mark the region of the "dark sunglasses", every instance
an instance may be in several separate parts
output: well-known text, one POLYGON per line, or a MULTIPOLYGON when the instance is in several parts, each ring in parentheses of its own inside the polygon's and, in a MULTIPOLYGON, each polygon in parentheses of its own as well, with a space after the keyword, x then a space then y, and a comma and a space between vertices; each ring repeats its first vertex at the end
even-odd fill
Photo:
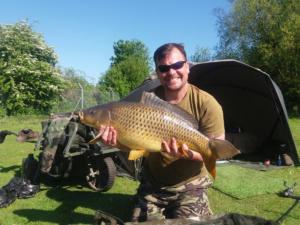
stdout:
POLYGON ((157 67, 159 71, 159 72, 163 73, 168 72, 171 68, 175 70, 181 69, 186 62, 187 61, 179 61, 175 63, 170 65, 160 65, 157 67))

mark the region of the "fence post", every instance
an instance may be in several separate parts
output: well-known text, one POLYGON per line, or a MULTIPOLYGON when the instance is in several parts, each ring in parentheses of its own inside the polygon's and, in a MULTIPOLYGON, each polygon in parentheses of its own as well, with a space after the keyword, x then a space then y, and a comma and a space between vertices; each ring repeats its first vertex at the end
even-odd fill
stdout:
POLYGON ((81 90, 81 100, 80 98, 81 102, 81 109, 83 109, 84 105, 83 107, 84 101, 84 97, 83 88, 81 84, 79 82, 78 84, 81 90))

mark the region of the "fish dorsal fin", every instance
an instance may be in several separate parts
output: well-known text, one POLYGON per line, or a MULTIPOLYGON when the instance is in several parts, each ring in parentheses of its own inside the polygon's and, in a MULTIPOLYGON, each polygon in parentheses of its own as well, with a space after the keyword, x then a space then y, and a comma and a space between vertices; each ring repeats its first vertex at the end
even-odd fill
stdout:
POLYGON ((183 109, 179 107, 176 105, 171 104, 161 99, 151 92, 143 92, 140 102, 146 105, 152 106, 164 109, 172 112, 178 115, 184 120, 192 127, 196 129, 200 128, 198 127, 198 122, 193 115, 192 115, 183 109))

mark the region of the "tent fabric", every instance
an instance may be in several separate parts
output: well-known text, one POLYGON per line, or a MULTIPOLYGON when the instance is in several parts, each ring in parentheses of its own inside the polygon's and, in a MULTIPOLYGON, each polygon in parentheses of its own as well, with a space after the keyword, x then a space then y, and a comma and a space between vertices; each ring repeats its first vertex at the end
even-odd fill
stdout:
MULTIPOLYGON (((275 157, 279 154, 283 153, 287 154, 293 159, 294 163, 299 164, 299 160, 293 138, 288 123, 288 116, 283 97, 280 89, 267 73, 239 61, 233 60, 220 60, 216 61, 206 62, 192 65, 190 69, 189 82, 213 95, 222 106, 224 114, 225 129, 228 136, 232 135, 239 136, 244 138, 248 136, 257 142, 251 145, 258 145, 257 150, 259 154, 273 155, 275 157)), ((138 101, 143 91, 151 90, 159 85, 159 79, 147 80, 139 87, 122 100, 126 101, 138 101)))

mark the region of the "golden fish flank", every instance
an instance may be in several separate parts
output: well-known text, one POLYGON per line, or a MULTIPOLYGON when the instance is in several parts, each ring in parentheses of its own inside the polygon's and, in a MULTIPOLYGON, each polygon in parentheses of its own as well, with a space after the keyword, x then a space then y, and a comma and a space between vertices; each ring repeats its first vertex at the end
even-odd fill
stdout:
MULTIPOLYGON (((216 159, 221 159, 230 158, 239 153, 239 152, 233 145, 226 141, 218 140, 210 140, 198 131, 195 127, 196 121, 186 112, 157 98, 155 95, 148 93, 145 101, 140 103, 116 102, 97 106, 81 111, 79 114, 80 119, 83 124, 99 129, 101 125, 109 125, 114 127, 117 131, 118 142, 129 149, 131 149, 129 159, 135 159, 142 156, 147 152, 154 152, 161 151, 161 144, 162 140, 170 140, 173 136, 178 140, 179 149, 182 143, 186 143, 190 149, 200 152, 203 158, 205 166, 212 175, 215 176, 215 169, 216 159)), ((95 139, 91 141, 93 143, 99 140, 101 133, 95 139)))
POLYGON ((183 141, 189 145, 192 149, 198 149, 198 144, 208 144, 208 139, 195 129, 189 125, 176 114, 171 112, 150 106, 145 105, 141 103, 129 103, 122 102, 118 103, 112 103, 103 107, 99 106, 83 111, 84 119, 81 119, 81 122, 99 129, 101 125, 112 125, 118 132, 118 141, 122 144, 133 149, 138 149, 150 151, 161 151, 161 140, 168 140, 172 137, 176 137, 179 142, 183 141), (199 143, 198 139, 203 139, 199 143))

